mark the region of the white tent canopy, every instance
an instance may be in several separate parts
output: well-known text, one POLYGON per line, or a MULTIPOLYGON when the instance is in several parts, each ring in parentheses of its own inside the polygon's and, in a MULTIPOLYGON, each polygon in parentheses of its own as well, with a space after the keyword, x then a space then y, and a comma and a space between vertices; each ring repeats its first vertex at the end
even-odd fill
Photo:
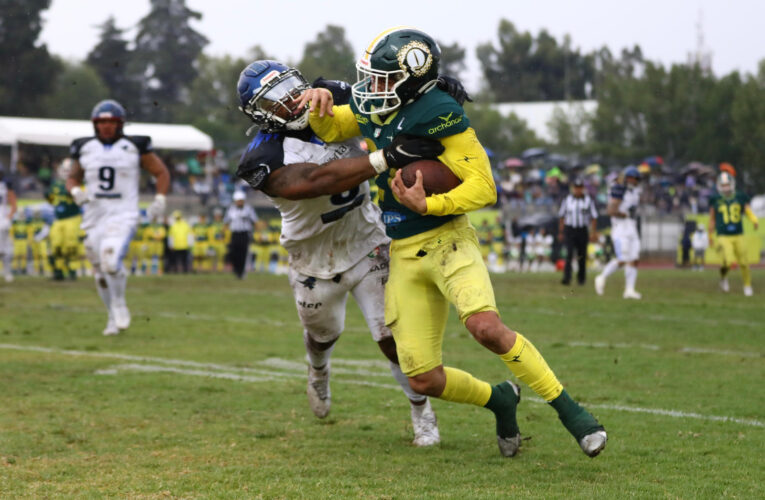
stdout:
MULTIPOLYGON (((14 146, 20 143, 57 146, 68 146, 77 137, 93 136, 93 124, 87 120, 73 120, 9 117, 0 116, 0 144, 14 146)), ((151 136, 154 147, 158 149, 193 150, 211 150, 213 146, 212 138, 191 125, 144 123, 127 122, 124 129, 126 135, 146 135, 151 136)))

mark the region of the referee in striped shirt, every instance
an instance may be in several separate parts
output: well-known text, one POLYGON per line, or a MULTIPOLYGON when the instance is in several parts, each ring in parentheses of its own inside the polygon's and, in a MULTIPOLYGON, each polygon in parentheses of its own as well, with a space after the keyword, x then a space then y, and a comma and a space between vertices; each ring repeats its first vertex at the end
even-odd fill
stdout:
POLYGON ((566 250, 566 259, 562 284, 569 285, 571 281, 573 256, 576 251, 578 266, 577 280, 579 285, 584 285, 586 278, 587 245, 590 240, 594 241, 596 236, 597 211, 593 200, 584 191, 584 185, 582 179, 575 179, 573 183, 573 193, 568 195, 562 202, 559 212, 559 239, 564 242, 566 250), (591 236, 588 231, 588 226, 591 226, 591 236))
POLYGON ((243 279, 246 272, 246 266, 250 240, 255 224, 258 220, 256 213, 252 207, 245 204, 246 196, 243 191, 238 190, 233 193, 234 204, 229 207, 224 218, 224 224, 231 230, 231 238, 229 246, 229 256, 234 273, 239 279, 243 279))

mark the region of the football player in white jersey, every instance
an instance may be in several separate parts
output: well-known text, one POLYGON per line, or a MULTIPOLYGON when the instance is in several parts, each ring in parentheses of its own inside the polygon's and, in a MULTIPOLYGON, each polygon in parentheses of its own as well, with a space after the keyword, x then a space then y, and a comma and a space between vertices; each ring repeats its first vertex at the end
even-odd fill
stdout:
POLYGON ((13 282, 12 268, 13 250, 13 242, 10 231, 13 218, 17 210, 17 202, 15 193, 10 182, 4 179, 4 175, 2 170, 0 170, 0 261, 2 261, 3 267, 4 278, 6 282, 13 282))
POLYGON ((640 193, 639 184, 641 175, 636 167, 628 167, 623 174, 623 183, 617 182, 611 186, 607 208, 607 212, 611 217, 611 236, 613 243, 615 255, 605 266, 603 270, 593 281, 597 295, 603 295, 607 277, 620 267, 624 267, 625 279, 625 288, 623 294, 624 299, 641 299, 641 294, 634 289, 637 278, 637 267, 640 250, 640 240, 637 228, 637 211, 639 203, 640 193))
MULTIPOLYGON (((384 289, 388 274, 390 240, 385 233, 380 210, 370 197, 370 188, 366 181, 341 194, 319 196, 319 189, 308 180, 299 184, 284 183, 285 172, 304 163, 323 164, 334 159, 365 155, 357 138, 332 145, 319 140, 308 126, 308 108, 296 109, 296 100, 309 85, 300 72, 275 61, 254 61, 242 71, 238 83, 241 109, 260 129, 242 157, 237 173, 253 187, 265 193, 282 215, 281 243, 289 255, 289 276, 299 317, 304 328, 303 337, 309 365, 307 392, 310 407, 317 417, 324 418, 330 410, 331 397, 329 384, 331 351, 344 328, 346 301, 349 293, 354 297, 379 348, 389 360, 391 372, 409 399, 416 446, 436 445, 440 439, 435 415, 428 399, 412 390, 398 363, 395 341, 384 320, 384 289)), ((319 79, 313 85, 328 88, 335 96, 335 102, 347 102, 350 97, 350 86, 344 82, 319 79)))
POLYGON ((139 214, 139 188, 140 168, 147 170, 156 180, 157 195, 147 211, 149 217, 162 217, 165 210, 165 196, 169 187, 170 177, 166 166, 153 151, 150 136, 127 136, 122 133, 126 115, 124 108, 115 100, 103 100, 94 107, 91 116, 95 132, 94 136, 76 139, 72 143, 70 151, 74 164, 66 185, 76 203, 83 207, 82 229, 86 232, 85 247, 88 258, 92 264, 97 290, 108 311, 107 327, 103 330, 103 335, 114 335, 129 327, 131 319, 125 297, 127 275, 123 267, 123 261, 138 222, 139 214))

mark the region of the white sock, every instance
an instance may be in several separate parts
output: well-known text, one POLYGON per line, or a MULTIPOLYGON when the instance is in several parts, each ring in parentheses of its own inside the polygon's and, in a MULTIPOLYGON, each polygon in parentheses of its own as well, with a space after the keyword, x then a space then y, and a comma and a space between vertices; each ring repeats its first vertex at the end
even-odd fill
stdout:
POLYGON ((334 351, 335 344, 333 343, 328 349, 321 351, 312 347, 308 340, 308 333, 304 330, 304 343, 309 363, 315 368, 324 367, 328 365, 333 349, 334 351))
POLYGON ((101 299, 106 307, 108 311, 110 311, 111 299, 111 295, 109 289, 108 283, 103 274, 97 271, 94 275, 97 291, 101 299), (102 284, 105 285, 107 286, 102 286, 102 284))
POLYGON ((393 376, 399 384, 405 394, 406 394, 410 401, 417 402, 422 402, 428 397, 417 393, 412 390, 407 377, 402 371, 399 364, 389 361, 390 369, 393 376))
POLYGON ((630 265, 626 265, 624 270, 625 276, 625 289, 628 290, 634 291, 637 277, 637 267, 630 265))
POLYGON ((126 304, 125 296, 126 292, 126 288, 127 276, 123 268, 122 270, 114 274, 107 273, 105 276, 107 281, 112 303, 119 306, 125 306, 126 304))
POLYGON ((606 265, 601 273, 601 275, 604 279, 617 270, 619 266, 619 261, 616 259, 611 259, 606 265))

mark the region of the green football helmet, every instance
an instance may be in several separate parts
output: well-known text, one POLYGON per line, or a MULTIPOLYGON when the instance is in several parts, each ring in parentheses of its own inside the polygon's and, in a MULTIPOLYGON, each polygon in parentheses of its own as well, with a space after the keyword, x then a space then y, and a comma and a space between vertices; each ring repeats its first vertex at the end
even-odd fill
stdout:
POLYGON ((384 31, 373 40, 357 63, 357 81, 352 88, 353 99, 360 112, 369 115, 390 113, 402 106, 414 101, 436 84, 438 76, 441 51, 436 41, 424 32, 409 27, 397 27, 384 31))

